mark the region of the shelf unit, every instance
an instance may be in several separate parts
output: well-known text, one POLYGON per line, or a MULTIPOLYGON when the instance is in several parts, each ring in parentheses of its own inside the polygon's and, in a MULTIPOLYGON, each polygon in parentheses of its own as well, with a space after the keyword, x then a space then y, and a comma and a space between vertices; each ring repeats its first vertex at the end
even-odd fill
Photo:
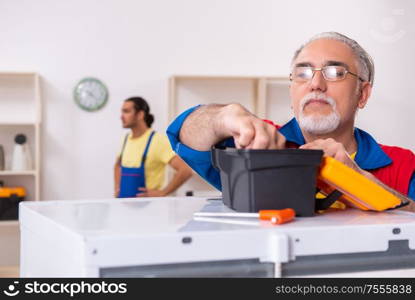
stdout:
MULTIPOLYGON (((41 135, 42 106, 41 99, 40 77, 37 73, 31 72, 0 72, 0 144, 4 147, 6 167, 5 170, 0 170, 0 181, 4 182, 5 186, 21 186, 25 187, 27 194, 25 200, 30 201, 37 201, 41 199, 40 183, 41 167, 41 145, 40 141, 41 135), (27 141, 31 154, 33 169, 24 171, 11 171, 11 164, 15 135, 21 133, 27 135, 27 141)), ((0 253, 0 268, 16 269, 19 262, 19 253, 20 241, 19 224, 18 220, 0 220, 0 245, 2 245, 0 253)))
MULTIPOLYGON (((261 118, 272 120, 279 124, 287 122, 292 116, 289 99, 289 81, 288 77, 280 76, 217 76, 192 75, 174 75, 169 78, 169 105, 168 116, 169 124, 178 114, 191 107, 200 104, 218 103, 222 104, 238 102, 243 105, 254 114, 261 118)), ((182 196, 188 191, 193 191, 195 195, 204 194, 215 195, 215 191, 219 194, 213 187, 207 184, 199 175, 195 174, 192 178, 181 187, 178 190, 176 194, 182 196)), ((168 178, 171 178, 171 171, 168 171, 168 178)))
POLYGON ((37 201, 41 199, 40 188, 40 180, 41 150, 40 145, 41 123, 41 104, 40 77, 37 73, 29 72, 0 72, 0 144, 4 146, 6 166, 5 170, 0 170, 0 180, 4 182, 6 186, 22 186, 26 188, 27 194, 26 200, 33 201, 37 201), (15 135, 20 133, 25 134, 28 139, 28 145, 32 159, 33 169, 25 171, 11 171, 11 164, 15 135))

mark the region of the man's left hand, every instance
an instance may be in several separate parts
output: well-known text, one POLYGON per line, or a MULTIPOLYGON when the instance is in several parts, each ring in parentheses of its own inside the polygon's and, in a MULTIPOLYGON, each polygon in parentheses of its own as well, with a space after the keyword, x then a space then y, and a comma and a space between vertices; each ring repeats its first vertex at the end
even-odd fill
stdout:
POLYGON ((376 183, 399 198, 403 202, 409 201, 409 205, 403 207, 399 209, 408 211, 415 212, 415 203, 410 199, 406 196, 398 192, 387 186, 376 178, 374 175, 360 168, 350 156, 342 144, 337 142, 334 139, 331 138, 327 139, 319 139, 301 146, 300 148, 304 149, 323 150, 325 156, 330 156, 355 170, 376 183))
POLYGON ((161 190, 150 189, 144 188, 140 188, 137 190, 141 191, 137 194, 135 195, 138 197, 162 197, 167 195, 161 190))
POLYGON ((362 171, 359 167, 347 152, 342 143, 340 143, 331 138, 326 139, 319 139, 309 143, 303 145, 298 148, 302 149, 323 150, 325 156, 329 156, 341 162, 347 166, 351 168, 360 173, 362 173, 362 171))

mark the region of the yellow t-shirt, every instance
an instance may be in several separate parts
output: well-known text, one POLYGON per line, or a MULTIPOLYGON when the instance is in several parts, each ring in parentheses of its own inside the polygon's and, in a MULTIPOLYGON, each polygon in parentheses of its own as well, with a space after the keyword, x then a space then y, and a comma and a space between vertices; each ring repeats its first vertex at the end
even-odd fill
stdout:
MULTIPOLYGON (((156 132, 153 137, 148 150, 145 165, 145 173, 146 187, 150 189, 161 189, 163 185, 165 177, 165 167, 176 154, 173 151, 166 135, 156 132)), ((137 138, 132 138, 131 131, 128 135, 123 154, 121 165, 125 167, 136 168, 140 167, 143 153, 144 151, 150 135, 153 130, 149 128, 144 134, 137 138)), ((121 150, 122 152, 122 146, 124 142, 125 136, 122 139, 121 150)), ((120 158, 121 151, 118 156, 120 158)))

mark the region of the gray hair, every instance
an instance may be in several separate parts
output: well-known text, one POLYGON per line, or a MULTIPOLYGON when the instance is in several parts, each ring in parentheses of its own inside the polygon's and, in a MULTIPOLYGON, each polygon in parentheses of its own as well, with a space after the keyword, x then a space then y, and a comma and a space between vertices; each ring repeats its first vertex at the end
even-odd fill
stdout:
POLYGON ((330 39, 339 41, 349 46, 357 59, 358 63, 358 70, 360 77, 365 80, 369 81, 372 86, 374 82, 374 63, 370 55, 354 40, 342 34, 335 32, 324 32, 318 34, 314 36, 297 50, 296 51, 292 60, 292 64, 293 63, 305 46, 306 46, 313 41, 321 39, 330 39))

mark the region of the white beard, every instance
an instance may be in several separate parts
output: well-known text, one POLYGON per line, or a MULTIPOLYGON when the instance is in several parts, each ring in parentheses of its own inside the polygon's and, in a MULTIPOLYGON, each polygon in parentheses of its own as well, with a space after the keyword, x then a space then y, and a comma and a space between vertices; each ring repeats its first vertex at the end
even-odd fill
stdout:
POLYGON ((321 135, 326 134, 332 132, 337 129, 340 124, 340 116, 336 109, 336 103, 333 98, 328 97, 324 94, 318 93, 313 92, 308 94, 301 100, 300 105, 300 112, 298 118, 300 128, 312 135, 321 135), (304 115, 304 106, 312 99, 320 99, 325 101, 330 104, 333 110, 329 115, 304 115))

